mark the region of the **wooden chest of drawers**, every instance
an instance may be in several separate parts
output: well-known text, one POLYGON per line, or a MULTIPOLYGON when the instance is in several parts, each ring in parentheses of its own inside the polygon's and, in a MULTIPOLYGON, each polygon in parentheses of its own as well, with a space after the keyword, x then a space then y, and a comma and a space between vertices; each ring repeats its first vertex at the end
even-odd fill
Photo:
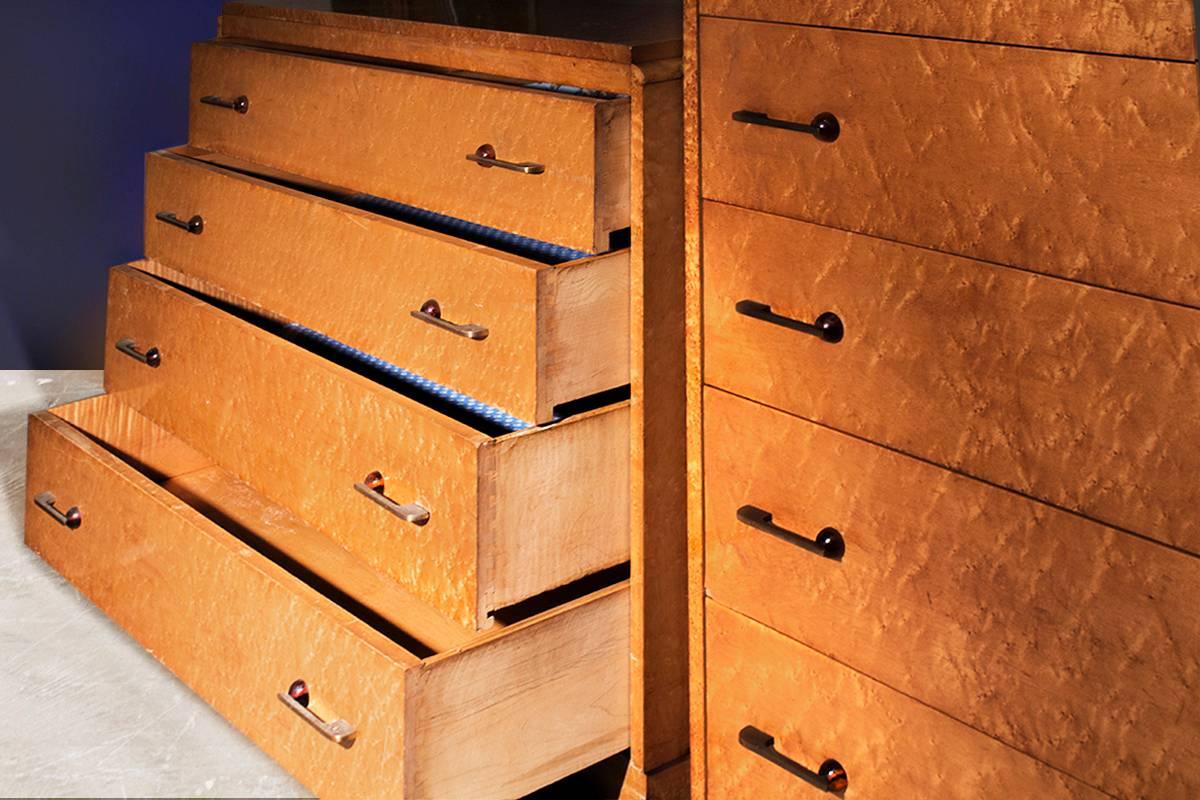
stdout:
POLYGON ((688 45, 689 439, 694 797, 794 797, 833 791, 849 797, 1190 797, 1200 790, 1200 708, 1193 695, 1200 669, 1200 542, 1196 537, 1197 416, 1190 407, 1200 390, 1200 279, 1191 231, 1200 219, 1200 105, 1192 8, 1181 2, 1031 4, 1017 12, 1000 2, 936 8, 930 3, 783 3, 699 0, 685 12, 688 45))
POLYGON ((682 103, 677 14, 657 15, 662 39, 598 22, 601 42, 291 9, 227 6, 218 39, 193 48, 188 145, 147 155, 145 259, 111 269, 103 396, 37 414, 30 420, 26 542, 223 716, 320 796, 437 798, 518 797, 628 749, 624 797, 664 796, 687 782, 683 469, 661 478, 649 443, 681 439, 682 299, 682 103), (672 616, 645 610, 648 581, 670 593, 672 616))

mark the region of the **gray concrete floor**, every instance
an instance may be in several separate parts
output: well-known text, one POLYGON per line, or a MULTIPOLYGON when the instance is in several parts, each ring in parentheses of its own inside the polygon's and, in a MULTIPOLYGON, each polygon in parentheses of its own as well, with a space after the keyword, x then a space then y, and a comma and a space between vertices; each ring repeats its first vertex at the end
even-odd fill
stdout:
POLYGON ((312 794, 228 724, 22 543, 27 414, 102 392, 102 374, 97 371, 35 372, 0 372, 0 714, 0 797, 308 797, 312 794))

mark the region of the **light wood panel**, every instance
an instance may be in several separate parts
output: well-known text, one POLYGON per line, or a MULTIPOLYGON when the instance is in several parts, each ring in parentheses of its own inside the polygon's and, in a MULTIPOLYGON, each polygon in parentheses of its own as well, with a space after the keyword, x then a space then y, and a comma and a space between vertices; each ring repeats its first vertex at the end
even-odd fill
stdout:
POLYGON ((628 99, 603 100, 405 70, 225 44, 200 44, 193 46, 189 143, 478 223, 590 252, 608 250, 610 233, 629 224, 627 183, 617 177, 628 174, 628 99), (498 158, 515 162, 536 162, 546 166, 543 175, 477 165, 465 158, 483 144, 492 144, 498 158), (202 96, 249 97, 246 114, 199 102, 202 96))
POLYGON ((631 576, 635 614, 632 619, 633 716, 632 765, 645 776, 647 797, 676 798, 682 783, 672 775, 654 773, 688 755, 687 592, 684 345, 684 304, 682 176, 682 84, 678 80, 639 83, 634 93, 633 266, 631 273, 632 369, 631 576))
POLYGON ((704 187, 705 197, 788 216, 1193 305, 1200 305, 1200 239, 1192 234, 1200 222, 1200 95, 1195 64, 974 45, 957 42, 707 18, 700 22, 704 187), (806 124, 820 112, 834 113, 841 122, 841 137, 826 144, 807 134, 732 121, 731 114, 743 108, 806 124))
POLYGON ((862 672, 1119 797, 1200 794, 1200 704, 1193 689, 1200 672, 1200 560, 716 390, 706 392, 705 436, 707 589, 712 597, 862 672), (775 524, 810 540, 829 525, 843 534, 847 550, 841 562, 824 559, 738 521, 738 509, 748 504, 772 513, 775 524))
POLYGON ((1189 399, 1200 395, 1200 313, 1189 309, 708 202, 705 208, 705 366, 708 383, 1018 490, 1194 552, 1200 552, 1200 524, 1194 512, 1199 495, 1191 476, 1200 471, 1200 417, 1189 411, 1189 399), (774 313, 810 322, 827 310, 839 314, 846 336, 838 345, 735 312, 735 304, 745 298, 769 304, 774 313))
POLYGON ((533 422, 551 420, 555 405, 628 383, 628 251, 623 251, 553 268, 179 155, 159 152, 147 156, 145 253, 193 285, 220 289, 225 296, 305 325, 533 422), (487 338, 471 341, 410 316, 430 297, 439 301, 444 319, 487 327, 487 338), (205 221, 199 236, 154 218, 160 211, 171 211, 184 220, 198 213, 205 221))
POLYGON ((462 626, 473 629, 491 624, 486 597, 501 603, 524 599, 501 594, 501 587, 539 587, 534 594, 628 559, 627 518, 595 504, 595 497, 609 497, 616 509, 628 502, 628 460, 617 456, 628 436, 628 405, 616 405, 559 423, 494 439, 128 267, 119 267, 111 275, 105 376, 107 390, 210 456, 219 465, 315 527, 462 626), (400 503, 418 503, 432 514, 427 526, 408 524, 353 489, 371 471, 383 472, 387 496, 400 503), (161 350, 162 364, 155 370, 115 350, 115 341, 126 337, 161 350), (557 503, 539 505, 533 498, 553 484, 557 503), (479 563, 507 565, 512 572, 489 571, 480 583, 479 563), (496 504, 511 502, 518 482, 525 492, 520 509, 496 504), (587 478, 556 483, 558 474, 587 478), (517 547, 515 556, 499 549, 517 547))
POLYGON ((1196 53, 1192 3, 1185 0, 986 0, 967 3, 958 0, 920 0, 902 3, 886 0, 861 0, 851 3, 820 0, 781 2, 774 0, 703 0, 699 6, 703 14, 729 17, 1056 48, 1186 60, 1195 60, 1196 53))
POLYGON ((709 711, 708 716, 709 757, 708 792, 709 798, 772 798, 820 796, 820 792, 739 744, 739 731, 749 724, 775 737, 775 749, 813 770, 826 758, 838 759, 850 779, 846 797, 877 798, 959 798, 969 800, 985 797, 1100 798, 1104 795, 974 730, 715 603, 707 601, 709 711))
POLYGON ((478 793, 483 775, 504 795, 520 795, 625 748, 628 725, 624 666, 627 650, 628 588, 620 584, 424 661, 392 643, 220 529, 53 414, 45 411, 30 420, 29 494, 47 489, 83 510, 83 526, 69 532, 27 501, 27 542, 202 697, 303 782, 324 797, 466 797, 478 793), (299 677, 310 685, 311 709, 328 719, 342 717, 358 728, 354 744, 346 749, 324 739, 274 697, 299 677), (472 770, 460 769, 463 750, 471 753, 472 770), (458 770, 446 770, 450 749, 458 760, 458 770))

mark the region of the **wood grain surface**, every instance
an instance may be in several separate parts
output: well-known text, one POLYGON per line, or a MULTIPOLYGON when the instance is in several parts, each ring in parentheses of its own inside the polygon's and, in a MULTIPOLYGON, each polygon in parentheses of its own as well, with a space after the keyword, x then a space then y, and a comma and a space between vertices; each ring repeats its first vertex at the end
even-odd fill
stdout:
MULTIPOLYGON (((240 542, 52 413, 43 412, 30 419, 30 494, 46 489, 84 510, 84 525, 68 532, 27 501, 27 541, 36 550, 180 678, 275 759, 323 797, 466 797, 479 792, 483 775, 505 796, 522 795, 627 746, 628 716, 626 675, 628 586, 617 585, 421 661, 240 542), (358 728, 353 746, 345 749, 325 740, 274 697, 299 677, 308 682, 312 696, 310 708, 326 718, 344 718, 358 728), (473 770, 461 770, 463 748, 471 751, 473 770), (450 739, 459 769, 447 771, 450 739)), ((90 420, 121 418, 118 414, 90 415, 90 420)), ((103 441, 104 430, 90 431, 103 441)))
POLYGON ((1193 61, 1196 51, 1192 4, 1186 0, 1021 0, 986 0, 967 3, 954 0, 921 0, 901 4, 884 0, 859 0, 850 3, 831 0, 811 0, 783 2, 776 0, 701 0, 700 11, 708 15, 969 40, 1193 61))
POLYGON ((846 770, 850 785, 844 796, 859 798, 1100 798, 1104 795, 980 733, 710 600, 706 604, 708 620, 708 668, 709 798, 766 798, 819 797, 821 793, 739 744, 738 731, 749 724, 775 737, 776 750, 814 771, 825 758, 836 758, 846 770))
POLYGON ((616 509, 627 503, 629 479, 623 444, 628 438, 628 406, 619 404, 556 424, 494 439, 234 317, 130 267, 118 267, 110 278, 106 389, 212 458, 216 463, 318 529, 459 624, 471 630, 490 624, 485 600, 504 586, 552 588, 629 558, 627 518, 595 503, 595 497, 608 497, 616 509), (371 471, 383 472, 387 496, 400 503, 419 503, 431 512, 431 522, 419 527, 400 519, 353 489, 371 471), (126 337, 161 350, 163 363, 155 370, 115 350, 116 340, 126 337), (494 505, 511 500, 517 479, 531 490, 553 485, 557 503, 541 505, 523 495, 520 508, 494 505), (487 570, 489 583, 480 583, 479 562, 507 564, 519 575, 487 570), (525 559, 494 552, 500 546, 519 547, 525 559), (554 483, 558 473, 587 479, 554 483), (509 459, 521 468, 509 472, 509 459))
POLYGON ((273 315, 302 324, 530 421, 550 421, 555 405, 628 383, 628 250, 554 268, 175 154, 158 152, 147 156, 145 243, 146 256, 170 268, 169 274, 248 306, 269 309, 273 315), (429 299, 438 300, 444 319, 487 327, 487 339, 470 341, 410 316, 429 299), (205 221, 203 233, 195 235, 154 218, 160 211, 171 211, 184 220, 199 213, 205 221))
POLYGON ((639 83, 633 94, 633 257, 631 273, 631 460, 631 577, 633 601, 631 666, 634 670, 631 763, 646 776, 648 796, 667 798, 679 782, 670 775, 655 775, 658 769, 688 756, 687 592, 684 346, 684 304, 682 176, 682 86, 679 80, 639 83))
POLYGON ((708 202, 705 207, 705 365, 707 382, 762 402, 966 472, 1194 552, 1200 552, 1200 523, 1194 511, 1200 495, 1192 478, 1200 469, 1200 417, 1190 411, 1191 399, 1200 395, 1200 314, 1190 309, 708 202), (736 313, 735 304, 744 298, 766 303, 778 314, 811 322, 822 312, 835 311, 845 323, 845 339, 837 344, 736 313))
POLYGON ((707 198, 1187 304, 1200 305, 1200 238, 1191 234, 1200 222, 1200 92, 1195 64, 975 45, 967 43, 708 18, 700 22, 704 189, 707 198), (841 122, 841 137, 827 144, 805 134, 732 121, 731 114, 744 108, 807 124, 818 112, 833 112, 841 122))
POLYGON ((225 44, 195 44, 192 54, 190 144, 486 225, 589 252, 608 251, 610 232, 628 226, 628 99, 603 100, 405 70, 225 44), (465 158, 483 144, 492 144, 499 159, 544 164, 544 174, 528 174, 475 164, 465 158), (207 95, 250 98, 248 113, 199 103, 207 95))
POLYGON ((1200 560, 711 388, 705 402, 707 588, 712 598, 1086 782, 1120 797, 1190 796, 1200 792, 1200 704, 1195 690, 1200 671, 1200 560), (847 552, 840 562, 827 560, 737 521, 737 511, 746 504, 771 512, 775 524, 810 540, 827 525, 841 531, 847 552))

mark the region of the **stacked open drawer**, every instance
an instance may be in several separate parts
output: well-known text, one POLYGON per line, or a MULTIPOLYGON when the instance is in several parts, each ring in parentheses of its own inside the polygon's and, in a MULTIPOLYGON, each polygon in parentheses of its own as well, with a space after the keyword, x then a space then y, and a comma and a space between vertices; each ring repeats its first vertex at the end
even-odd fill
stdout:
POLYGON ((190 145, 147 157, 146 260, 112 269, 109 294, 104 396, 38 414, 31 419, 26 538, 30 545, 237 727, 321 796, 515 797, 628 747, 629 529, 628 287, 628 99, 542 90, 505 82, 225 44, 202 44, 193 51, 190 145))

